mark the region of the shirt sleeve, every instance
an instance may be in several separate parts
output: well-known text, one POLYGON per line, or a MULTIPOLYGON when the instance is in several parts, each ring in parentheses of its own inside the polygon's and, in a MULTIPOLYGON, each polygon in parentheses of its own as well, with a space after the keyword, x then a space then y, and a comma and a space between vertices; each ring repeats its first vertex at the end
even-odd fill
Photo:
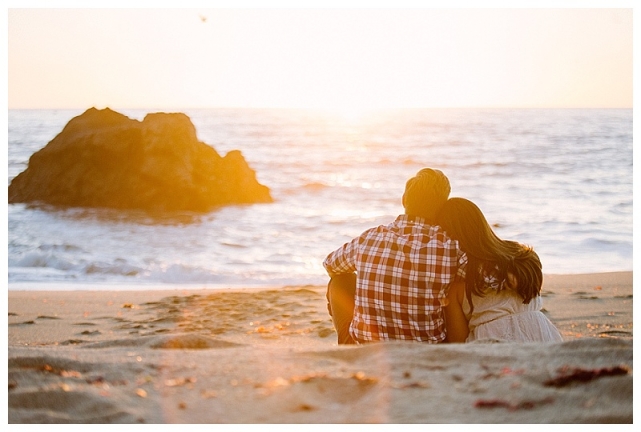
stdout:
POLYGON ((356 271, 355 263, 358 250, 358 246, 360 242, 360 237, 357 237, 331 253, 327 256, 323 262, 323 265, 330 277, 340 274, 348 273, 352 273, 356 271))
POLYGON ((459 252, 458 253, 458 267, 457 276, 463 279, 465 279, 466 275, 468 259, 466 254, 459 249, 457 248, 459 252))

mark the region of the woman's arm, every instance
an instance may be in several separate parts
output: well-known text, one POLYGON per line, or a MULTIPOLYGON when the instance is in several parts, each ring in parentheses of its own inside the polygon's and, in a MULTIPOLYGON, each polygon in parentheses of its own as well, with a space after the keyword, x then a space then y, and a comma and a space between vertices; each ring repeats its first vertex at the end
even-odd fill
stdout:
POLYGON ((461 343, 465 342, 468 336, 469 332, 468 322, 462 308, 463 297, 465 294, 465 281, 461 279, 457 279, 450 287, 448 298, 449 302, 444 309, 445 314, 446 334, 446 342, 453 343, 461 343))

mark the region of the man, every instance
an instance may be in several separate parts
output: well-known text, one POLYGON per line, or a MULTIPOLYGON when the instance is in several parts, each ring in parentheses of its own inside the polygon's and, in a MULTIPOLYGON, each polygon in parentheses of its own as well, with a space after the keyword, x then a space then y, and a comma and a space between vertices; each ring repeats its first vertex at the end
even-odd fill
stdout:
POLYGON ((338 344, 357 343, 384 340, 409 340, 433 343, 445 341, 445 330, 443 312, 450 284, 458 274, 463 277, 466 257, 460 250, 456 241, 450 239, 434 222, 436 214, 447 200, 451 189, 448 178, 439 170, 424 168, 407 181, 402 200, 405 213, 397 217, 393 223, 371 228, 327 256, 323 264, 331 279, 328 288, 328 308, 338 335, 338 344))

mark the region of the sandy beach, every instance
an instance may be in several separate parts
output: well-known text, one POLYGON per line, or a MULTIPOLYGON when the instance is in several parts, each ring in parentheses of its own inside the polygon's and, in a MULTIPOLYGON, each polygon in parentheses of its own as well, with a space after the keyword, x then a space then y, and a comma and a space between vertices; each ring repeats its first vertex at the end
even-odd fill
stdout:
POLYGON ((138 291, 39 291, 10 289, 8 296, 8 423, 400 423, 633 423, 633 294, 632 271, 581 275, 545 275, 543 291, 545 312, 565 337, 562 343, 515 344, 497 341, 481 341, 470 344, 381 343, 359 346, 338 346, 327 310, 324 286, 301 286, 267 289, 206 290, 202 289, 138 291))

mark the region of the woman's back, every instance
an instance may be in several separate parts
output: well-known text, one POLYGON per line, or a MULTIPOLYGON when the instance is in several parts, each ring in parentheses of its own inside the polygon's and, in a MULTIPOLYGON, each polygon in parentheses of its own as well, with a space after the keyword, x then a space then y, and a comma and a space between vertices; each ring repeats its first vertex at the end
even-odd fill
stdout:
POLYGON ((467 342, 480 339, 498 339, 519 342, 554 342, 564 340, 556 328, 542 312, 542 301, 540 296, 536 296, 529 303, 524 304, 520 295, 512 289, 507 288, 500 291, 496 291, 488 288, 483 296, 472 295, 473 311, 466 296, 463 296, 462 309, 468 321, 469 331, 467 342))
POLYGON ((437 216, 437 221, 451 237, 458 241, 461 249, 467 255, 466 281, 453 284, 448 295, 450 305, 446 309, 446 320, 450 322, 448 340, 457 342, 488 338, 525 342, 532 341, 561 341, 562 337, 556 328, 541 311, 540 293, 543 280, 541 261, 532 248, 514 241, 500 239, 494 232, 479 207, 465 198, 449 198, 437 216))

